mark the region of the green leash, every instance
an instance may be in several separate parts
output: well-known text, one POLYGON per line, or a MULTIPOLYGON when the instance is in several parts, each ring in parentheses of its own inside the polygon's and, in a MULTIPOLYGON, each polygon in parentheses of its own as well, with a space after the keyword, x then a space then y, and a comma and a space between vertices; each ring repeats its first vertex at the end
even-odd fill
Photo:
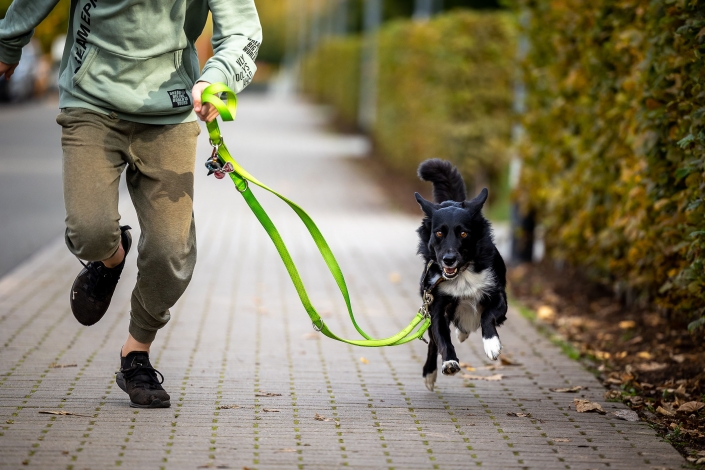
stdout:
MULTIPOLYGON (((358 346, 375 347, 400 345, 421 338, 431 323, 428 307, 434 298, 428 293, 424 296, 423 305, 409 325, 395 335, 382 339, 373 339, 360 328, 355 320, 347 287, 343 274, 331 250, 317 226, 301 207, 270 188, 251 175, 234 160, 223 141, 216 119, 206 124, 214 151, 206 166, 220 179, 227 173, 273 242, 282 259, 302 303, 312 322, 314 329, 335 340, 358 346), (249 187, 251 183, 274 194, 292 208, 307 228, 338 286, 345 301, 350 317, 355 328, 365 339, 361 340, 350 340, 341 338, 330 331, 311 303, 297 269, 284 242, 274 224, 257 200, 249 187)), ((210 103, 215 106, 224 121, 231 121, 235 118, 237 103, 237 95, 223 83, 215 83, 205 89, 201 97, 203 103, 210 103), (221 94, 227 95, 227 104, 220 99, 221 94)))

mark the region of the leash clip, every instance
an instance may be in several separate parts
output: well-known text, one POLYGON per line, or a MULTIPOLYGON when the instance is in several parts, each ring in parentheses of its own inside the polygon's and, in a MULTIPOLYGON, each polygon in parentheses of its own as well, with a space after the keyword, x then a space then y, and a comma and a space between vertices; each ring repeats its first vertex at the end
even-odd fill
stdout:
MULTIPOLYGON (((428 290, 424 290, 423 295, 423 303, 419 310, 419 314, 421 314, 425 319, 431 320, 429 309, 430 306, 434 300, 433 295, 428 290)), ((429 343, 422 335, 418 339, 422 341, 427 344, 429 343)))
POLYGON ((429 308, 432 303, 434 299, 432 294, 429 291, 425 290, 423 294, 423 303, 418 312, 425 318, 431 319, 430 315, 429 308))
POLYGON ((213 143, 213 141, 209 139, 210 144, 213 148, 211 155, 206 162, 205 165, 208 170, 208 176, 214 174, 217 179, 222 179, 226 173, 233 173, 234 168, 231 162, 224 163, 219 154, 219 148, 222 144, 222 137, 221 140, 218 144, 213 143))

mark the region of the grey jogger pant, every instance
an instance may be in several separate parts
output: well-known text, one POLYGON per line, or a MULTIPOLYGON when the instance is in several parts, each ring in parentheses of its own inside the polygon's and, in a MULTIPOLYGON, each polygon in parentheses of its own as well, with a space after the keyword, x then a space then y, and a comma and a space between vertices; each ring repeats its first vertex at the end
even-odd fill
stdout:
POLYGON ((131 317, 129 332, 137 341, 151 343, 157 333, 170 319, 169 310, 184 292, 190 281, 196 260, 196 241, 192 207, 196 142, 201 129, 197 122, 169 125, 154 125, 129 122, 81 108, 62 109, 56 121, 62 126, 63 178, 66 213, 66 243, 70 251, 79 258, 88 261, 97 261, 109 258, 117 251, 120 241, 120 215, 118 211, 118 186, 121 175, 126 168, 126 182, 137 213, 141 234, 137 247, 138 277, 131 299, 131 317))

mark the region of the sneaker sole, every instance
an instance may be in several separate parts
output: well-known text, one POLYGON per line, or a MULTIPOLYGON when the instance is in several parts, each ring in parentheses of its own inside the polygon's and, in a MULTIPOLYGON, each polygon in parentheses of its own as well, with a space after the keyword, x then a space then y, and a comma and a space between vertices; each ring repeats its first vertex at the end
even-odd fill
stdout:
MULTIPOLYGON (((130 407, 135 408, 170 408, 170 400, 164 401, 158 400, 160 399, 155 399, 151 404, 145 405, 135 403, 131 399, 130 403, 130 407)), ((116 383, 120 389, 128 394, 125 381, 122 373, 118 372, 116 375, 116 383)))

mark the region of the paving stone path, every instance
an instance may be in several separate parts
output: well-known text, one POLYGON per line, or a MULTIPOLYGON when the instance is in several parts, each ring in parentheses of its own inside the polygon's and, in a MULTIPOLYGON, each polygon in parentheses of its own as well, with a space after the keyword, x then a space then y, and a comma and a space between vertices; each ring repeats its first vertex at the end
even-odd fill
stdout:
MULTIPOLYGON (((158 336, 152 351, 153 362, 166 378, 165 386, 172 396, 172 409, 131 410, 126 396, 114 383, 119 349, 126 335, 130 291, 137 272, 132 255, 107 315, 99 324, 85 329, 75 321, 68 307, 69 286, 80 267, 58 240, 0 280, 0 468, 175 468, 289 469, 294 468, 446 469, 487 468, 595 469, 680 468, 685 462, 669 444, 661 441, 647 425, 619 420, 609 414, 624 405, 602 401, 603 389, 593 376, 567 358, 513 309, 500 333, 506 352, 518 365, 499 367, 485 359, 477 332, 457 348, 461 360, 476 369, 454 377, 440 377, 435 392, 426 391, 420 374, 426 348, 421 341, 394 348, 365 349, 334 342, 314 332, 273 247, 229 181, 206 178, 202 163, 209 151, 203 134, 196 171, 196 213, 200 257, 191 287, 172 311, 172 320, 158 336), (578 414, 570 404, 576 396, 600 402, 608 414, 578 414), (580 394, 552 393, 549 387, 586 386, 580 394), (472 375, 489 376, 501 374, 499 381, 475 380, 472 375), (67 412, 72 415, 42 414, 46 411, 67 412)), ((367 144, 357 137, 339 136, 324 131, 325 115, 295 100, 244 94, 236 124, 226 124, 224 134, 231 150, 254 175, 303 205, 319 223, 345 272, 360 325, 378 338, 393 334, 410 321, 419 305, 417 285, 422 263, 415 255, 417 218, 391 211, 380 190, 359 171, 367 144)), ((279 201, 257 192, 287 240, 307 284, 309 294, 332 330, 356 339, 336 286, 299 221, 279 201)), ((121 208, 124 222, 138 225, 127 200, 121 208)))

